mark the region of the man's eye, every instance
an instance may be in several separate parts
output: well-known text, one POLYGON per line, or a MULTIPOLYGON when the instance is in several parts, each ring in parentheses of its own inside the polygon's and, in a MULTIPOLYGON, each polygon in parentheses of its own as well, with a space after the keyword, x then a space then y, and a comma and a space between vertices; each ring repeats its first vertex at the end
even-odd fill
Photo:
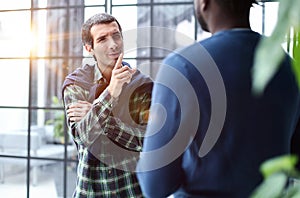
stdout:
POLYGON ((105 42, 106 40, 106 38, 101 38, 97 39, 98 43, 105 42))
POLYGON ((120 39, 121 38, 121 34, 119 33, 117 33, 113 35, 113 38, 116 39, 120 39))

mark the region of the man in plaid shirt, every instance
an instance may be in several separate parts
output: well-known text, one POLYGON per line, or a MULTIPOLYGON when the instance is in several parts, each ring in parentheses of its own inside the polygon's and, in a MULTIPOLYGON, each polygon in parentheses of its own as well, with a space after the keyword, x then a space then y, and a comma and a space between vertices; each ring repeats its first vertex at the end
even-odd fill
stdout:
POLYGON ((78 149, 78 155, 77 184, 73 197, 90 197, 142 197, 142 193, 140 188, 134 171, 142 145, 142 140, 146 127, 151 100, 152 80, 135 69, 132 69, 129 64, 122 61, 123 55, 123 40, 121 27, 117 20, 112 16, 105 13, 101 13, 92 17, 85 22, 82 27, 82 39, 84 47, 95 59, 95 64, 85 64, 67 76, 63 86, 63 93, 64 103, 67 115, 68 124, 71 130, 72 137, 78 149))

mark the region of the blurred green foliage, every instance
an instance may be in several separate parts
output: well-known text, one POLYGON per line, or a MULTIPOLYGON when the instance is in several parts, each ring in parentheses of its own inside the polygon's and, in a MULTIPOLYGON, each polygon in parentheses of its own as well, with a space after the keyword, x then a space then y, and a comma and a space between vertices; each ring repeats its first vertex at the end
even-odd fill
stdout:
POLYGON ((263 163, 260 168, 261 172, 264 177, 264 181, 258 186, 250 197, 251 198, 300 198, 300 180, 299 174, 295 167, 298 160, 297 156, 289 155, 280 156, 275 158, 270 159, 263 163))
MULTIPOLYGON (((64 143, 64 130, 65 116, 63 111, 57 110, 56 109, 54 116, 54 118, 52 119, 47 120, 45 124, 48 125, 53 125, 53 134, 55 138, 60 138, 64 143)), ((52 102, 52 106, 55 107, 62 107, 62 105, 59 100, 58 97, 54 96, 53 95, 52 102)))
POLYGON ((300 0, 279 0, 278 20, 272 33, 270 37, 265 37, 260 43, 257 49, 254 62, 253 73, 253 93, 257 95, 262 94, 265 88, 276 72, 279 68, 280 63, 284 56, 284 50, 282 49, 282 45, 285 44, 289 47, 286 47, 291 50, 290 53, 293 58, 293 67, 296 78, 297 78, 299 87, 300 87, 300 0))
MULTIPOLYGON (((300 0, 279 0, 278 20, 271 36, 263 38, 257 49, 254 62, 253 73, 253 93, 257 95, 261 95, 267 85, 279 68, 280 63, 284 57, 284 51, 282 46, 286 44, 289 53, 293 59, 293 70, 300 89, 300 0)), ((251 198, 300 198, 300 179, 299 174, 295 167, 298 160, 296 156, 289 155, 285 156, 280 156, 269 160, 262 164, 260 170, 265 179, 256 189, 251 196, 251 198)))

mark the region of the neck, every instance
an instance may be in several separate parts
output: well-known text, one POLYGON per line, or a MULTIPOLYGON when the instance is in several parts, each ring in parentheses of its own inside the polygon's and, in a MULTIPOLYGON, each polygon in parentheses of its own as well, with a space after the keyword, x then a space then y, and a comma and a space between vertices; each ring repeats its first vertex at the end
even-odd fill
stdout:
POLYGON ((244 28, 251 29, 249 19, 249 13, 247 13, 243 16, 232 16, 234 15, 224 13, 219 11, 220 12, 216 12, 210 16, 210 22, 211 26, 209 28, 210 32, 213 34, 219 31, 232 29, 239 28, 244 28))
POLYGON ((98 66, 99 69, 104 79, 108 82, 110 82, 112 72, 112 68, 109 66, 104 67, 98 66))
POLYGON ((219 24, 213 27, 212 27, 210 32, 213 34, 220 31, 225 30, 236 29, 240 28, 247 29, 251 29, 249 21, 248 23, 246 22, 242 23, 238 22, 240 23, 230 23, 224 24, 226 23, 219 24))

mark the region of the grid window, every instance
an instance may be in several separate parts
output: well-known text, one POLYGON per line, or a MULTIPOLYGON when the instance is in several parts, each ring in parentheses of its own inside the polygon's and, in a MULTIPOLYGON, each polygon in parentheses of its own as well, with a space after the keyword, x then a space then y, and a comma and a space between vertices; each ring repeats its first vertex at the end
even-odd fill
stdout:
MULTIPOLYGON (((82 23, 94 14, 101 12, 107 12, 113 14, 119 21, 123 29, 125 52, 125 61, 154 78, 164 57, 173 50, 199 40, 207 38, 210 34, 202 30, 194 16, 193 0, 66 0, 11 0, 0 2, 0 71, 0 88, 2 92, 0 100, 0 192, 8 198, 16 196, 12 193, 17 193, 17 197, 33 198, 38 197, 70 197, 75 187, 77 159, 76 148, 69 136, 65 121, 65 117, 61 100, 61 87, 65 76, 76 68, 81 66, 83 58, 89 58, 88 54, 83 50, 80 33, 82 23)), ((251 9, 250 23, 253 29, 263 34, 270 35, 276 22, 278 2, 262 2, 251 9)))

